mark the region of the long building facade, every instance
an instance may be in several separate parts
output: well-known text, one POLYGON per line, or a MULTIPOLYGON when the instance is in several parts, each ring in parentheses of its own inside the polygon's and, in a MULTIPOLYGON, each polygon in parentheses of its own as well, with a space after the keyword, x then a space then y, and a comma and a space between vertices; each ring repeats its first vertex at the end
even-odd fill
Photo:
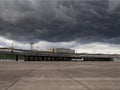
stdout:
POLYGON ((102 54, 80 54, 82 53, 78 54, 74 54, 76 53, 70 54, 56 53, 44 53, 34 54, 30 53, 32 54, 26 54, 25 57, 25 61, 120 61, 120 55, 116 55, 102 54))
POLYGON ((75 53, 75 50, 69 49, 59 48, 55 48, 57 49, 50 49, 47 51, 36 51, 38 52, 34 51, 36 52, 29 50, 13 50, 13 53, 11 50, 6 51, 6 48, 4 51, 4 49, 0 51, 0 58, 2 59, 6 58, 4 59, 15 59, 17 61, 21 60, 21 59, 25 61, 120 61, 120 55, 118 54, 95 54, 79 53, 75 53))

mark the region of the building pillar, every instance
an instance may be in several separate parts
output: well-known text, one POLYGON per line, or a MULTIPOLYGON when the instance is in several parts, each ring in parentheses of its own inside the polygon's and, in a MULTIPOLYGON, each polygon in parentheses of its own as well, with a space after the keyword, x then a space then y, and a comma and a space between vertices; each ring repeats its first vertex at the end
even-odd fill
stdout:
POLYGON ((16 55, 16 61, 18 61, 18 55, 16 55))

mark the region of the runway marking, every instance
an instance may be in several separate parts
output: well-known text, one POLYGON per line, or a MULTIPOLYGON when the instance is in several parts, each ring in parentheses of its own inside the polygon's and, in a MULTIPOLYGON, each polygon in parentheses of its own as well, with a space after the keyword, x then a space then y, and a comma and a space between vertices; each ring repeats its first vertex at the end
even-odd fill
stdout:
MULTIPOLYGON (((72 80, 69 78, 47 78, 44 76, 39 77, 41 78, 35 77, 24 77, 21 79, 26 80, 31 80, 29 79, 34 80, 41 80, 54 81, 70 81, 72 80)), ((112 80, 115 81, 113 80, 118 81, 120 80, 120 78, 107 78, 109 77, 104 78, 100 77, 102 78, 98 77, 100 78, 73 78, 71 79, 77 80, 112 80)))
POLYGON ((120 80, 120 78, 115 78, 103 77, 105 78, 101 77, 97 77, 99 78, 73 78, 76 80, 118 80, 116 81, 120 80))
POLYGON ((24 75, 17 79, 11 84, 6 88, 3 90, 8 90, 10 88, 22 79, 22 77, 26 76, 33 72, 35 70, 30 70, 30 71, 24 74, 24 75))
POLYGON ((82 83, 77 80, 76 80, 70 75, 63 71, 65 70, 62 70, 62 67, 61 69, 59 63, 57 66, 59 71, 60 71, 73 81, 82 86, 88 90, 93 90, 87 86, 86 85, 82 83))

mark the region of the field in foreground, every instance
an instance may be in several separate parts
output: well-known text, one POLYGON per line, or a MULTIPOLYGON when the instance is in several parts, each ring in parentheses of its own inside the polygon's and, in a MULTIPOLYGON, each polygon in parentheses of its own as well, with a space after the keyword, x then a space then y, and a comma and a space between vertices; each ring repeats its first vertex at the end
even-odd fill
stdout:
POLYGON ((120 63, 116 62, 0 62, 0 90, 120 90, 120 63))

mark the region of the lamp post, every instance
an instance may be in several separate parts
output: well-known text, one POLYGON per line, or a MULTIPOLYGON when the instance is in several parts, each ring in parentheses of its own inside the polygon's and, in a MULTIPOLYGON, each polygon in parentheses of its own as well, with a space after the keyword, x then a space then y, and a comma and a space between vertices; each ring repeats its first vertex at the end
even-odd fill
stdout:
POLYGON ((13 51, 13 47, 14 43, 12 41, 11 47, 11 51, 13 54, 14 49, 13 51))
POLYGON ((39 51, 39 46, 37 46, 37 54, 39 51))
POLYGON ((31 53, 33 49, 33 44, 35 43, 31 42, 30 43, 31 53))

